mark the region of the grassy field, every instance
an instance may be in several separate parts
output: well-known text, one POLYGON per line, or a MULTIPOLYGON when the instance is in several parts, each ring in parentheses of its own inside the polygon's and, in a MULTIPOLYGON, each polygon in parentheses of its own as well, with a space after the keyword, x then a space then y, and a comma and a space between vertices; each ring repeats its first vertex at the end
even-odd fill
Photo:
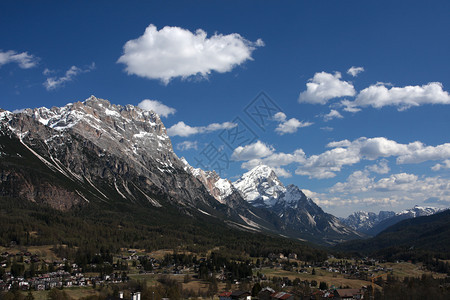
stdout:
MULTIPOLYGON (((75 287, 73 288, 65 288, 63 291, 69 296, 74 299, 79 299, 85 297, 96 295, 98 295, 98 292, 91 287, 75 287)), ((32 291, 32 294, 35 300, 47 300, 49 291, 45 290, 47 291, 32 291)), ((22 294, 27 295, 28 292, 25 292, 22 294)))
POLYGON ((0 253, 6 252, 15 254, 19 252, 29 252, 32 254, 37 254, 41 260, 42 259, 49 261, 59 260, 59 259, 51 249, 54 247, 51 245, 46 245, 42 246, 38 246, 20 247, 12 247, 12 248, 0 246, 0 253))
POLYGON ((341 274, 327 272, 323 270, 317 269, 315 276, 310 273, 299 273, 287 271, 279 269, 264 268, 258 271, 269 277, 275 277, 273 276, 282 277, 287 277, 291 280, 298 278, 301 280, 306 280, 310 281, 315 280, 318 284, 322 281, 327 283, 329 287, 333 286, 337 287, 342 286, 348 286, 351 288, 360 288, 371 284, 371 282, 361 280, 344 278, 341 274))
POLYGON ((401 279, 405 277, 420 277, 424 274, 429 275, 433 275, 433 277, 440 277, 444 278, 447 274, 442 274, 429 271, 422 268, 422 264, 414 264, 406 262, 402 262, 398 263, 385 263, 379 264, 384 267, 393 269, 393 274, 401 279))

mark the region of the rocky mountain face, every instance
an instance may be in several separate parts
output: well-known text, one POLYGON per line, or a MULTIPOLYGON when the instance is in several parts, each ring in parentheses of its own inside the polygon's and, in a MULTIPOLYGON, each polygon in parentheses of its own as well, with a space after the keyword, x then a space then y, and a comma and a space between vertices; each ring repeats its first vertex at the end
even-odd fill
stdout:
POLYGON ((296 232, 298 236, 311 240, 320 239, 326 243, 333 244, 343 240, 362 237, 359 233, 343 224, 335 217, 326 213, 300 190, 297 186, 291 184, 285 187, 270 167, 264 165, 260 165, 242 175, 242 177, 232 184, 239 191, 244 199, 256 207, 263 207, 275 213, 279 219, 280 225, 285 232, 296 232))
MULTIPOLYGON (((19 113, 2 112, 0 116, 3 129, 3 136, 16 140, 49 168, 77 184, 88 186, 101 201, 109 201, 106 191, 113 190, 116 197, 133 201, 144 201, 156 207, 163 206, 158 199, 167 199, 172 203, 185 207, 213 207, 216 203, 201 183, 184 171, 183 165, 173 151, 170 139, 162 122, 157 114, 130 105, 124 106, 111 105, 108 101, 91 97, 85 101, 69 104, 63 107, 27 109, 19 113)), ((74 205, 85 202, 91 195, 84 193, 79 190, 67 189, 67 193, 72 193, 74 197, 67 197, 65 207, 69 208, 74 205)), ((51 205, 53 196, 50 189, 44 189, 45 184, 37 184, 39 198, 51 205)), ((2 195, 8 194, 8 190, 4 185, 11 181, 10 176, 21 177, 16 174, 8 174, 7 168, 2 168, 2 195)), ((19 194, 29 190, 30 181, 18 180, 15 186, 19 194)))
POLYGON ((388 218, 395 216, 395 212, 391 211, 382 211, 378 214, 372 212, 358 211, 353 213, 346 218, 341 218, 341 221, 348 226, 358 231, 366 233, 372 228, 382 221, 388 218))
POLYGON ((174 152, 165 128, 158 115, 131 105, 123 106, 112 104, 108 101, 92 96, 82 102, 70 103, 63 107, 27 109, 17 113, 0 111, 0 196, 27 200, 48 205, 60 210, 68 210, 79 207, 88 207, 99 203, 111 209, 123 209, 125 203, 134 209, 144 206, 155 210, 174 209, 188 216, 220 219, 227 225, 249 231, 268 232, 324 244, 329 244, 360 237, 358 233, 342 224, 336 217, 326 213, 294 185, 284 186, 273 171, 268 166, 259 166, 243 175, 240 179, 233 183, 227 179, 220 178, 215 172, 192 168, 185 159, 179 159, 174 152))
POLYGON ((415 207, 396 213, 392 211, 380 211, 378 214, 371 212, 358 211, 350 215, 346 218, 341 219, 342 222, 353 229, 369 235, 376 235, 385 229, 403 220, 417 217, 433 215, 434 214, 442 211, 442 209, 431 207, 422 207, 416 205, 415 207))

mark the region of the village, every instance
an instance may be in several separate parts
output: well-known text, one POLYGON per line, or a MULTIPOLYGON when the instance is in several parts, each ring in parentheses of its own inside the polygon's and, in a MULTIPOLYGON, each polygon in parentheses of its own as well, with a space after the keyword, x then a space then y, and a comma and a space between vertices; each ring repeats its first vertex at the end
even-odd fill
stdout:
POLYGON ((3 251, 0 256, 0 292, 19 291, 26 293, 30 291, 38 295, 54 289, 63 290, 69 292, 78 289, 96 291, 100 289, 124 289, 123 297, 140 297, 140 292, 132 282, 146 282, 147 286, 176 285, 183 292, 179 295, 190 298, 213 298, 222 300, 235 299, 362 299, 373 291, 380 288, 380 284, 391 277, 409 274, 427 274, 423 267, 406 262, 389 263, 367 258, 363 259, 340 259, 330 256, 323 262, 304 262, 294 253, 269 253, 268 257, 251 258, 247 257, 241 260, 227 258, 213 252, 208 255, 198 257, 191 253, 182 253, 166 250, 162 250, 150 253, 137 249, 123 249, 120 254, 114 255, 111 262, 98 260, 83 267, 65 258, 50 260, 28 251, 3 251), (404 266, 403 274, 400 266, 404 266), (411 273, 412 268, 417 273, 411 273))

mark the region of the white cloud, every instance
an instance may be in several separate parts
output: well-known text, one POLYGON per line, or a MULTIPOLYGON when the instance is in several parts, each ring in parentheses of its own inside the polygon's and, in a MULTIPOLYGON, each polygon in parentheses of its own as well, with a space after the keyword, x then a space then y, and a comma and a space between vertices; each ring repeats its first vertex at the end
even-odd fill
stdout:
POLYGON ((341 77, 341 73, 337 72, 334 75, 329 73, 324 72, 320 72, 315 74, 313 78, 306 84, 307 88, 306 91, 300 93, 298 101, 301 103, 322 104, 326 104, 330 99, 347 96, 354 96, 356 92, 352 84, 348 82, 340 80, 342 76, 341 77))
POLYGON ((373 189, 385 191, 391 191, 400 190, 405 191, 410 190, 418 188, 411 185, 417 184, 418 176, 413 174, 403 173, 399 173, 397 174, 393 174, 388 177, 380 179, 375 185, 374 183, 373 189))
MULTIPOLYGON (((239 160, 244 161, 241 166, 243 169, 251 169, 257 165, 264 164, 274 168, 295 164, 296 166, 295 174, 317 179, 323 179, 332 178, 346 166, 350 166, 358 163, 363 160, 368 160, 372 161, 381 159, 377 164, 367 166, 363 172, 371 172, 381 174, 385 174, 391 171, 385 158, 392 157, 396 157, 396 164, 415 164, 431 160, 450 160, 450 143, 433 146, 427 146, 418 141, 406 144, 401 144, 383 137, 368 138, 362 137, 352 141, 344 140, 331 142, 326 145, 327 148, 333 148, 321 153, 307 157, 302 149, 298 149, 292 153, 276 153, 273 148, 266 152, 262 152, 258 155, 243 156, 239 160)), ((434 170, 439 170, 443 165, 433 166, 434 170)), ((243 151, 243 146, 238 151, 243 151)))
POLYGON ((324 121, 326 122, 336 118, 343 118, 343 116, 336 110, 332 109, 328 114, 324 115, 324 121))
POLYGON ((335 177, 337 172, 341 171, 342 167, 346 165, 352 165, 360 161, 361 158, 358 155, 357 149, 351 148, 334 148, 323 153, 319 155, 313 155, 307 158, 305 162, 298 167, 295 172, 298 175, 303 175, 311 177, 309 178, 323 179, 335 177))
POLYGON ((374 179, 369 177, 369 173, 366 171, 362 171, 358 170, 349 175, 346 182, 338 182, 328 190, 332 193, 353 193, 351 194, 357 193, 366 192, 371 189, 374 183, 374 179))
POLYGON ((175 109, 165 105, 159 101, 155 100, 146 99, 141 101, 138 105, 141 109, 147 110, 151 110, 158 114, 160 116, 167 117, 171 114, 173 114, 177 111, 175 109))
POLYGON ((263 158, 256 158, 249 160, 241 165, 242 168, 250 170, 256 166, 263 164, 268 166, 274 169, 294 163, 301 163, 305 161, 305 154, 302 149, 298 149, 291 153, 273 153, 263 158))
MULTIPOLYGON (((83 69, 79 68, 75 66, 70 67, 65 73, 65 75, 61 77, 53 77, 47 78, 45 82, 43 84, 48 91, 56 89, 62 86, 67 82, 71 81, 78 75, 82 73, 86 73, 91 71, 95 69, 95 63, 92 63, 91 65, 83 69)), ((48 71, 47 74, 49 74, 48 71)))
POLYGON ((364 107, 371 106, 375 108, 380 108, 386 106, 396 106, 400 110, 404 110, 414 106, 418 106, 428 104, 450 104, 450 96, 448 92, 443 90, 443 85, 438 82, 432 82, 425 85, 419 86, 392 87, 388 88, 385 84, 378 84, 370 86, 359 92, 354 101, 342 101, 341 104, 345 106, 347 110, 358 109, 358 107, 364 107))
POLYGON ((328 190, 332 193, 357 194, 363 192, 376 191, 380 192, 405 191, 417 188, 412 186, 418 183, 418 176, 413 174, 403 173, 393 174, 388 177, 382 178, 377 181, 375 181, 374 177, 369 177, 369 173, 366 171, 355 171, 349 176, 345 182, 338 182, 328 190))
POLYGON ((371 165, 366 167, 366 169, 372 172, 380 174, 385 174, 389 172, 390 170, 389 165, 388 167, 388 162, 386 159, 382 159, 378 164, 371 165))
POLYGON ((352 142, 346 139, 347 140, 335 141, 331 142, 326 145, 327 148, 345 147, 348 147, 352 145, 352 142))
POLYGON ((194 127, 190 126, 186 124, 182 121, 180 121, 167 129, 168 136, 176 136, 187 137, 191 135, 203 133, 207 133, 219 130, 225 129, 229 129, 233 128, 237 126, 237 124, 231 122, 217 123, 213 123, 206 126, 194 127))
POLYGON ((292 177, 292 174, 288 171, 283 168, 277 167, 273 167, 275 168, 272 168, 278 177, 281 177, 288 178, 292 177))
POLYGON ((185 142, 178 143, 176 147, 178 150, 183 151, 189 150, 192 149, 196 150, 198 149, 198 145, 197 141, 183 141, 185 142))
POLYGON ((310 122, 304 122, 300 121, 295 118, 292 118, 278 125, 275 131, 281 135, 288 133, 294 133, 300 128, 311 126, 314 123, 310 122))
POLYGON ((408 151, 402 155, 397 158, 397 163, 402 164, 413 163, 419 163, 431 160, 442 160, 450 158, 450 143, 447 143, 436 146, 426 146, 420 142, 416 142, 408 144, 408 151))
POLYGON ((348 112, 355 113, 361 111, 361 109, 357 107, 354 101, 349 101, 351 100, 343 99, 340 104, 344 107, 343 110, 348 112))
POLYGON ((287 117, 285 113, 281 112, 277 112, 273 117, 274 120, 279 122, 283 122, 285 121, 287 117))
POLYGON ((256 159, 261 158, 268 156, 272 154, 274 150, 273 147, 267 145, 260 141, 256 141, 258 142, 244 146, 240 146, 235 149, 232 154, 231 159, 237 161, 244 161, 256 159))
POLYGON ((450 159, 448 159, 443 161, 443 164, 438 164, 434 165, 431 169, 434 171, 438 171, 442 169, 450 169, 450 159))
POLYGON ((159 30, 151 23, 146 29, 143 35, 136 39, 127 41, 123 48, 124 52, 117 62, 125 64, 127 73, 151 79, 158 79, 167 84, 175 77, 185 78, 195 75, 206 77, 213 71, 222 73, 231 71, 234 67, 252 59, 251 54, 258 47, 264 46, 263 40, 251 42, 236 33, 226 35, 216 34, 208 38, 205 31, 199 29, 194 33, 184 28, 167 26, 159 30))
POLYGON ((355 77, 360 73, 364 71, 364 68, 362 67, 355 67, 353 66, 347 70, 347 74, 351 75, 351 76, 355 77))
POLYGON ((317 193, 307 189, 301 189, 304 194, 309 198, 314 199, 319 197, 320 193, 317 193))
POLYGON ((343 198, 339 197, 329 197, 329 194, 324 196, 320 196, 320 198, 314 199, 314 202, 321 206, 328 207, 336 207, 349 206, 354 207, 355 205, 376 206, 376 208, 383 207, 388 207, 392 208, 393 206, 397 206, 407 198, 402 198, 397 196, 381 197, 350 197, 352 198, 347 197, 343 198))
POLYGON ((5 52, 1 51, 0 52, 0 67, 3 65, 10 63, 17 63, 20 68, 24 69, 28 69, 36 66, 39 60, 39 59, 31 55, 26 52, 18 53, 16 51, 10 50, 5 52))
POLYGON ((321 130, 330 132, 334 130, 334 128, 332 127, 326 126, 324 127, 320 127, 321 130))
POLYGON ((46 67, 42 73, 42 74, 46 76, 51 74, 55 73, 55 70, 51 70, 47 68, 46 67))
POLYGON ((293 118, 287 120, 287 116, 282 112, 279 112, 274 115, 273 119, 276 121, 280 122, 275 130, 278 134, 283 135, 287 133, 293 133, 297 132, 298 128, 307 127, 312 125, 314 123, 310 122, 305 122, 297 120, 299 119, 293 118))
MULTIPOLYGON (((333 148, 318 155, 313 155, 307 158, 296 170, 296 174, 309 176, 311 178, 315 178, 322 179, 335 177, 337 172, 341 171, 342 167, 355 164, 363 160, 375 160, 379 158, 396 157, 397 164, 415 164, 430 160, 442 160, 450 158, 450 143, 434 146, 426 146, 420 142, 414 142, 407 144, 401 144, 383 137, 368 138, 362 137, 353 141, 344 140, 330 143, 326 147, 333 148)), ((380 165, 378 171, 382 171, 384 166, 380 165)))
POLYGON ((437 197, 441 199, 450 199, 450 180, 448 179, 437 177, 427 177, 419 178, 416 174, 401 173, 393 174, 375 181, 375 177, 369 177, 369 173, 365 171, 355 171, 349 176, 345 182, 339 182, 329 189, 330 193, 354 194, 369 193, 381 195, 383 194, 395 196, 400 196, 405 199, 408 197, 418 199, 421 201, 430 197, 437 197))
POLYGON ((402 173, 393 174, 378 180, 369 176, 369 171, 356 171, 349 175, 345 182, 339 182, 329 189, 329 194, 318 194, 319 198, 329 206, 352 205, 356 204, 377 205, 383 204, 390 205, 395 205, 408 203, 415 204, 423 202, 440 204, 444 205, 450 203, 450 180, 438 177, 420 177, 414 174, 402 173))

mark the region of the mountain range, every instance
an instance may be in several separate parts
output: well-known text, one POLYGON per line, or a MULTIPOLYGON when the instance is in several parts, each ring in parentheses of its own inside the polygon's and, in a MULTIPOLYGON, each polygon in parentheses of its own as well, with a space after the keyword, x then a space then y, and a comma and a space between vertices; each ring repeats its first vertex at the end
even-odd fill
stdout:
POLYGON ((352 214, 345 218, 339 219, 346 225, 353 229, 370 236, 375 236, 387 228, 403 220, 424 216, 428 216, 443 211, 443 209, 432 207, 424 207, 415 205, 413 208, 404 210, 400 212, 396 213, 392 211, 381 211, 377 214, 372 212, 359 211, 352 214))
POLYGON ((414 259, 430 261, 431 254, 435 254, 442 259, 448 259, 450 248, 450 210, 444 210, 428 216, 420 216, 403 220, 389 227, 374 237, 368 239, 349 241, 336 245, 334 248, 340 251, 347 251, 358 252, 365 255, 378 256, 391 260, 407 260, 414 259))
MULTIPOLYGON (((106 205, 112 210, 122 210, 124 203, 133 210, 143 206, 153 211, 169 211, 173 209, 191 218, 213 218, 223 221, 227 226, 241 230, 274 234, 328 245, 343 241, 363 237, 358 232, 340 222, 338 218, 326 213, 294 185, 284 186, 270 167, 261 165, 246 173, 235 182, 220 178, 215 172, 193 168, 185 159, 177 157, 163 123, 157 114, 131 105, 123 106, 112 104, 108 101, 92 96, 82 102, 70 103, 62 107, 27 109, 16 113, 0 110, 0 197, 21 199, 48 206, 62 211, 106 205)), ((147 217, 152 220, 157 214, 152 213, 147 217)))

